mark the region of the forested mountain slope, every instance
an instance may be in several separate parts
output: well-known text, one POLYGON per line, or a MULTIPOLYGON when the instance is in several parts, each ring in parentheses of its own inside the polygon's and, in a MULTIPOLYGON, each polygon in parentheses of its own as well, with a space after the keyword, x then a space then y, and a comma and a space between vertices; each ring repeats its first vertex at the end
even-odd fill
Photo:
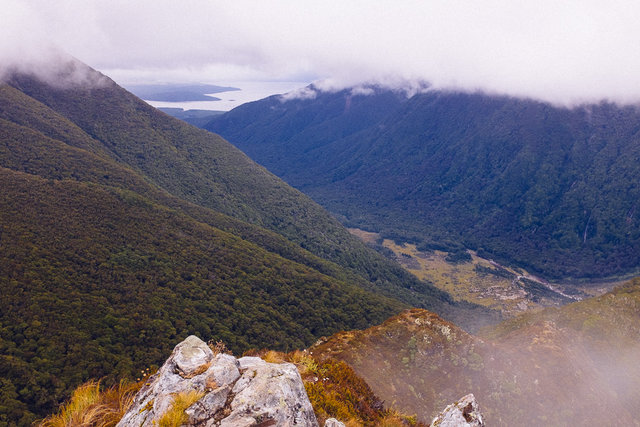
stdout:
POLYGON ((256 346, 273 346, 286 349, 306 346, 319 335, 384 318, 400 308, 400 303, 368 293, 358 286, 332 278, 304 265, 290 261, 230 234, 127 190, 69 179, 54 180, 1 168, 0 179, 3 190, 1 198, 2 250, 0 254, 2 297, 0 375, 3 379, 2 395, 6 401, 22 402, 11 411, 25 411, 25 417, 47 414, 78 383, 92 377, 131 377, 138 370, 157 363, 174 341, 195 331, 205 337, 224 340, 237 351, 256 346))
MULTIPOLYGON (((127 166, 172 195, 206 208, 210 208, 243 221, 274 231, 294 243, 320 257, 336 263, 366 279, 377 291, 398 297, 413 305, 439 310, 431 301, 447 299, 446 295, 417 280, 398 266, 371 250, 351 235, 330 215, 306 196, 290 187, 255 163, 220 137, 204 131, 167 116, 137 98, 104 77, 100 86, 55 87, 25 75, 15 75, 10 85, 54 111, 89 137, 88 143, 92 150, 101 152, 119 164, 127 166)), ((77 63, 75 67, 87 67, 77 63)))
POLYGON ((333 93, 315 91, 315 97, 292 99, 273 97, 239 107, 212 120, 205 128, 220 133, 256 160, 337 214, 346 224, 374 231, 399 240, 454 249, 463 246, 478 250, 481 255, 515 264, 552 279, 600 277, 633 272, 640 266, 640 219, 637 213, 640 191, 636 177, 640 175, 640 113, 636 107, 622 107, 607 103, 565 109, 535 101, 488 95, 431 91, 408 98, 378 88, 372 95, 350 90, 333 93))
POLYGON ((448 296, 419 281, 357 241, 320 207, 257 165, 217 135, 196 129, 153 109, 83 64, 72 61, 52 86, 31 75, 17 74, 0 87, 0 373, 0 421, 24 425, 49 412, 79 383, 91 377, 119 378, 160 362, 175 341, 195 332, 204 338, 222 339, 238 353, 252 346, 288 349, 309 345, 317 336, 379 322, 408 305, 380 294, 396 295, 413 305, 432 307, 453 318, 466 319, 470 325, 480 313, 473 305, 454 305, 448 296), (75 82, 78 69, 92 78, 75 82))

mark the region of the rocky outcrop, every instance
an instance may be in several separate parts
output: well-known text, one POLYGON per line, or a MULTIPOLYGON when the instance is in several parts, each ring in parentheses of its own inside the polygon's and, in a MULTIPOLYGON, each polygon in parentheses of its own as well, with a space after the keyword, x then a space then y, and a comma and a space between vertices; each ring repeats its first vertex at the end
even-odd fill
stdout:
POLYGON ((184 425, 210 427, 217 426, 319 426, 295 365, 288 363, 276 364, 268 363, 257 357, 245 357, 238 359, 228 354, 214 354, 206 344, 195 336, 191 336, 176 346, 169 358, 158 372, 150 378, 137 395, 132 406, 118 424, 119 427, 130 426, 157 426, 162 418, 168 411, 176 409, 175 405, 189 405, 177 409, 184 412, 184 425))
POLYGON ((484 423, 476 400, 473 394, 468 394, 458 401, 446 407, 432 422, 431 427, 483 427, 484 423))

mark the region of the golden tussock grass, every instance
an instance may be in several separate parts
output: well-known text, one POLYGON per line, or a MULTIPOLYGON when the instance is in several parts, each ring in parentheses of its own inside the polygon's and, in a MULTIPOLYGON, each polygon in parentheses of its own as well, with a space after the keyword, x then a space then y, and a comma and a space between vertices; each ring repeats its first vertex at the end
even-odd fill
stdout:
POLYGON ((116 385, 101 391, 100 381, 91 380, 77 388, 73 393, 70 400, 64 404, 58 413, 48 417, 39 424, 40 427, 60 427, 83 426, 108 427, 116 425, 131 405, 136 393, 140 388, 142 384, 122 381, 116 385))
POLYGON ((178 427, 188 422, 188 417, 184 411, 206 394, 201 391, 189 390, 191 391, 178 393, 174 397, 173 404, 161 418, 158 423, 159 427, 178 427))
POLYGON ((226 345, 223 341, 219 340, 218 341, 210 340, 209 340, 207 344, 208 346, 212 351, 214 355, 221 354, 232 354, 230 350, 226 347, 226 345))
POLYGON ((291 353, 290 353, 288 358, 290 362, 296 365, 301 375, 305 380, 308 375, 320 375, 323 373, 319 371, 319 367, 317 362, 311 355, 304 351, 297 350, 291 353))
POLYGON ((283 353, 271 350, 270 350, 260 357, 264 360, 269 363, 281 363, 285 361, 285 356, 283 353))

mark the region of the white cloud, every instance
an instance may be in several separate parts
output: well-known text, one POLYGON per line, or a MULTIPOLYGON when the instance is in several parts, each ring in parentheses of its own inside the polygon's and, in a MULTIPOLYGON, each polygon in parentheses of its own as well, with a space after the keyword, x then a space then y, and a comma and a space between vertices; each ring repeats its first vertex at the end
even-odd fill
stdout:
POLYGON ((376 92, 375 91, 372 87, 360 85, 361 86, 356 86, 351 89, 350 94, 353 96, 367 96, 372 95, 376 92))
POLYGON ((640 27, 635 20, 640 14, 640 3, 635 1, 543 0, 525 2, 508 0, 368 0, 308 2, 289 0, 268 1, 146 0, 130 1, 60 0, 53 2, 38 0, 2 0, 0 57, 5 61, 42 52, 49 39, 80 59, 125 83, 142 79, 208 81, 262 79, 300 80, 329 79, 337 84, 353 86, 366 81, 400 83, 427 80, 437 87, 450 87, 536 97, 557 102, 578 102, 605 98, 625 102, 640 101, 640 27))
POLYGON ((297 89, 288 92, 284 94, 280 95, 281 102, 284 102, 296 99, 305 100, 315 99, 317 95, 317 91, 312 88, 308 87, 305 87, 297 89))

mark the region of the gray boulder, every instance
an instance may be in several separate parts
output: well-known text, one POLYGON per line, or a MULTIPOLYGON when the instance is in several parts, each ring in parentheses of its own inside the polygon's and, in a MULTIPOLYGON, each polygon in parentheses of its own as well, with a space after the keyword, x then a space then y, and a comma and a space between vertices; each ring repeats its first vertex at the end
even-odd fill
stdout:
POLYGON ((473 394, 468 394, 458 401, 448 406, 435 418, 431 424, 431 427, 483 427, 484 423, 476 400, 473 394))
POLYGON ((203 341, 191 335, 184 341, 176 346, 170 357, 156 374, 152 376, 135 397, 133 405, 118 424, 118 427, 131 426, 157 426, 163 415, 172 408, 177 396, 197 392, 196 401, 184 410, 187 420, 186 425, 210 427, 215 426, 276 426, 318 426, 316 419, 296 366, 289 363, 273 364, 254 357, 237 358, 224 354, 214 354, 203 341))

